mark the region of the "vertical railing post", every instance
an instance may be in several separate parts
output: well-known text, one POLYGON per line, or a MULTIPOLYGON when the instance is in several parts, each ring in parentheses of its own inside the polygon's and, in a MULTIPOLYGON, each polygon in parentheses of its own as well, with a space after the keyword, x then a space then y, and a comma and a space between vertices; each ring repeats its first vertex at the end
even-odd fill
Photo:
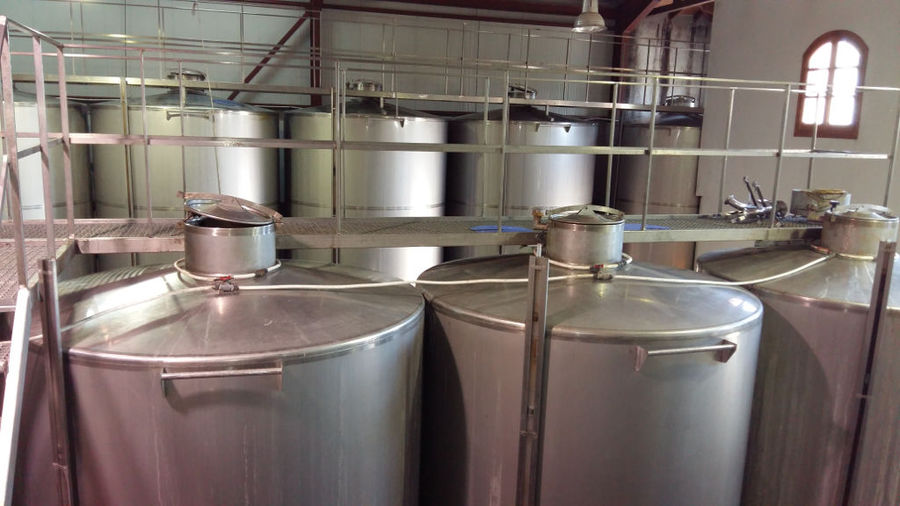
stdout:
POLYGON ((771 198, 772 206, 769 219, 770 227, 774 227, 776 218, 775 211, 783 161, 783 157, 786 140, 786 135, 790 105, 791 92, 792 88, 790 83, 785 86, 785 98, 783 107, 782 122, 776 165, 773 189, 771 198))
POLYGON ((532 255, 529 259, 528 303, 525 318, 525 339, 518 464, 516 506, 533 506, 538 504, 540 481, 540 462, 545 386, 545 378, 547 359, 547 316, 549 293, 549 276, 550 266, 548 257, 532 255))
POLYGON ((653 154, 655 138, 655 131, 659 93, 659 75, 653 76, 653 95, 651 101, 651 106, 649 130, 649 145, 647 151, 648 160, 647 163, 647 173, 645 187, 641 224, 641 231, 646 229, 647 216, 649 211, 649 205, 651 194, 651 183, 653 163, 653 154))
MULTIPOLYGON (((509 71, 507 70, 504 77, 504 93, 502 109, 501 136, 501 145, 499 175, 499 191, 497 225, 497 233, 502 232, 502 224, 506 198, 505 189, 507 165, 507 140, 509 121, 509 98, 510 80, 509 71)), ((528 177, 526 174, 522 177, 528 177)))
POLYGON ((7 178, 6 191, 9 197, 10 211, 13 223, 18 284, 27 285, 27 277, 24 232, 20 194, 21 189, 16 128, 15 109, 12 76, 10 42, 7 16, 0 16, 0 88, 2 88, 2 110, 5 150, 7 161, 7 178))
POLYGON ((145 194, 147 209, 147 223, 152 223, 152 210, 151 173, 149 151, 150 146, 146 105, 146 96, 144 54, 144 50, 141 48, 139 62, 140 70, 141 108, 142 125, 143 131, 143 140, 145 183, 145 194))
MULTIPOLYGON (((820 94, 817 90, 816 101, 815 114, 813 122, 813 131, 810 146, 811 155, 816 151, 817 146, 819 123, 818 119, 820 108, 820 103, 824 103, 826 100, 820 100, 820 94)), ((808 160, 808 170, 806 188, 812 189, 812 181, 814 169, 815 156, 810 156, 808 160)), ((805 93, 799 96, 799 100, 805 100, 805 93)), ((827 120, 827 119, 823 117, 823 122, 827 120)), ((827 88, 826 90, 826 97, 827 95, 827 88)))
POLYGON ((891 187, 897 164, 898 153, 900 153, 900 100, 898 100, 898 107, 897 118, 895 122, 894 137, 893 146, 892 146, 888 170, 883 205, 888 207, 891 194, 891 187))
MULTIPOLYGON (((619 82, 613 84, 612 98, 613 98, 610 116, 610 120, 608 140, 608 145, 611 150, 614 148, 617 108, 618 102, 619 82)), ((611 151, 607 158, 607 163, 605 187, 605 195, 604 206, 611 207, 611 192, 613 161, 613 155, 611 151)))
POLYGON ((72 465, 72 458, 69 431, 65 372, 61 339, 59 305, 56 271, 56 259, 42 259, 40 265, 41 311, 41 320, 44 350, 45 354, 53 454, 53 466, 56 472, 57 486, 61 506, 69 506, 76 504, 75 481, 72 465))
POLYGON ((50 170, 48 134, 46 115, 46 99, 43 66, 42 44, 38 37, 32 35, 32 44, 34 64, 36 106, 37 110, 41 170, 43 185, 43 205, 45 219, 47 258, 55 258, 56 254, 54 223, 54 210, 52 184, 53 176, 50 170))
POLYGON ((71 164, 71 143, 69 125, 68 98, 67 94, 64 49, 57 47, 58 86, 60 111, 63 159, 63 164, 65 188, 66 208, 67 237, 74 238, 74 209, 73 180, 71 164))
POLYGON ((720 175, 718 206, 718 214, 723 214, 724 210, 724 196, 727 173, 728 157, 727 153, 730 148, 730 142, 733 123, 733 118, 735 94, 735 88, 730 88, 729 103, 727 117, 724 149, 726 153, 723 157, 720 175))

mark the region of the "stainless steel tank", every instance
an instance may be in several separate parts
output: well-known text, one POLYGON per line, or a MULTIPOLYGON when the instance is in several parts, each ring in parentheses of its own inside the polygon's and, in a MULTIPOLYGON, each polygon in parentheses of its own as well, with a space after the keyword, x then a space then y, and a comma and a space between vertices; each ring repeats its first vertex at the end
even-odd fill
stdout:
MULTIPOLYGON (((416 151, 372 151, 345 150, 343 160, 344 201, 345 217, 371 217, 442 216, 444 212, 445 153, 416 151)), ((444 119, 369 98, 351 99, 346 102, 346 114, 343 121, 343 137, 345 141, 408 143, 447 143, 447 125, 444 119)), ((293 216, 333 216, 335 212, 333 155, 331 150, 313 149, 293 149, 290 154, 291 212, 293 216)), ((440 262, 441 248, 412 248, 343 249, 338 252, 341 264, 363 267, 406 279, 413 279, 424 270, 440 262)), ((333 140, 333 129, 331 106, 293 110, 285 116, 290 138, 301 140, 333 140)), ((331 250, 295 250, 294 258, 332 261, 331 250)), ((348 85, 354 89, 379 90, 380 84, 369 82, 355 82, 348 85)))
MULTIPOLYGON (((251 147, 207 147, 164 145, 154 145, 149 148, 150 185, 153 213, 157 217, 178 218, 182 216, 182 202, 176 195, 179 190, 227 194, 275 207, 278 200, 278 155, 276 149, 251 147)), ((277 116, 274 112, 228 100, 215 98, 200 90, 186 89, 183 108, 178 87, 161 94, 149 95, 146 100, 147 130, 150 135, 256 138, 278 138, 277 116)), ((93 149, 96 215, 101 218, 145 217, 147 212, 144 150, 141 145, 95 145, 93 149)), ((104 102, 90 107, 92 132, 100 133, 140 135, 144 133, 140 97, 128 103, 128 115, 123 115, 120 101, 104 102)), ((178 255, 138 254, 138 263, 172 260, 178 255)), ((206 75, 195 71, 184 71, 181 78, 193 81, 204 80, 206 75)), ((122 264, 109 255, 103 255, 100 264, 107 268, 122 264)), ((177 72, 168 77, 177 78, 177 72)))
MULTIPOLYGON (((204 288, 200 292, 178 293, 186 288, 208 284, 185 277, 167 266, 129 268, 99 274, 60 284, 63 339, 79 504, 200 504, 393 505, 416 504, 418 472, 423 299, 412 287, 320 291, 300 290, 250 290, 286 284, 344 284, 370 281, 376 273, 340 266, 287 263, 259 278, 251 274, 274 259, 274 229, 271 223, 217 225, 212 217, 187 223, 186 241, 202 240, 191 247, 184 269, 204 274, 221 268, 232 274, 251 273, 232 294, 204 288), (272 239, 265 247, 233 252, 228 243, 272 239)), ((15 490, 17 504, 56 504, 41 343, 32 339, 15 490)))
MULTIPOLYGON (((696 193, 698 156, 664 156, 654 155, 648 212, 652 214, 695 214, 699 212, 699 199, 696 193)), ((618 157, 618 165, 616 189, 616 207, 630 214, 642 214, 645 195, 648 157, 644 155, 623 155, 618 157)), ((658 113, 654 130, 654 148, 699 148, 702 120, 701 115, 666 113, 658 113)), ((693 268, 694 254, 694 242, 658 243, 628 244, 624 250, 638 260, 687 269, 693 268)), ((648 118, 623 124, 620 145, 625 146, 649 146, 651 132, 648 118)), ((685 103, 668 100, 665 105, 686 105, 685 103)))
MULTIPOLYGON (((530 154, 512 153, 507 155, 507 166, 503 215, 529 216, 533 207, 548 208, 591 203, 595 170, 595 156, 582 154, 530 154)), ((453 216, 496 216, 499 210, 500 196, 501 154, 449 153, 448 158, 447 187, 447 214, 453 216)), ((514 146, 595 146, 601 133, 601 123, 582 121, 527 105, 510 105, 508 118, 507 143, 514 146)), ((503 132, 502 109, 489 110, 485 121, 483 112, 457 117, 449 123, 449 138, 451 143, 474 144, 501 144, 503 132)), ((450 259, 497 254, 498 247, 446 247, 445 256, 450 259)), ((510 98, 536 98, 533 91, 512 85, 508 91, 510 98)))
MULTIPOLYGON (((758 299, 740 288, 661 284, 614 279, 610 283, 587 278, 550 281, 547 320, 546 414, 543 421, 539 480, 540 505, 737 505, 739 501, 762 312, 758 299), (710 345, 734 350, 733 355, 722 355, 706 347, 710 345)), ((523 332, 528 297, 525 283, 498 283, 485 285, 424 286, 427 308, 423 429, 422 502, 431 505, 515 505, 526 336, 523 332)), ((508 255, 453 261, 427 270, 421 280, 460 280, 528 277, 528 255, 508 255)), ((691 272, 632 263, 612 275, 633 274, 654 277, 710 279, 691 272)), ((588 225, 585 216, 561 222, 560 227, 571 231, 588 225)), ((622 220, 594 223, 621 234, 622 220)), ((567 275, 573 271, 553 266, 550 276, 567 275)), ((602 246, 593 250, 605 256, 611 249, 602 246)))
POLYGON ((900 341, 900 273, 895 266, 890 285, 889 307, 883 337, 888 345, 874 360, 883 367, 865 405, 871 422, 860 444, 855 443, 860 418, 863 383, 869 352, 866 325, 873 282, 878 240, 896 240, 899 220, 886 209, 855 205, 825 214, 822 245, 761 248, 712 253, 701 256, 697 264, 705 272, 731 280, 756 279, 787 271, 831 254, 836 256, 791 277, 754 286, 752 290, 764 302, 765 314, 755 392, 743 498, 746 505, 772 506, 801 504, 815 506, 841 504, 870 505, 900 504, 900 419, 897 412, 898 384, 900 357, 897 345, 900 341), (850 496, 851 475, 857 484, 850 496), (857 468, 850 470, 855 453, 857 468))
MULTIPOLYGON (((24 220, 45 220, 42 170, 40 155, 35 154, 19 160, 20 180, 20 198, 24 220)), ((70 154, 73 190, 74 218, 91 218, 89 163, 87 146, 72 144, 70 154)), ((49 148, 49 160, 52 182, 52 198, 53 214, 55 218, 66 218, 66 191, 62 144, 57 144, 49 148)), ((16 130, 20 133, 39 133, 38 119, 37 96, 15 89, 14 94, 14 105, 16 120, 16 130)), ((69 101, 68 109, 69 131, 73 133, 87 132, 85 106, 69 101)), ((60 102, 54 97, 46 96, 46 121, 48 132, 61 132, 61 115, 60 102)), ((17 142, 19 151, 39 145, 39 139, 19 138, 17 142)), ((4 219, 9 218, 8 197, 4 196, 4 203, 8 204, 1 210, 4 219)), ((0 145, 0 153, 5 147, 0 145)))

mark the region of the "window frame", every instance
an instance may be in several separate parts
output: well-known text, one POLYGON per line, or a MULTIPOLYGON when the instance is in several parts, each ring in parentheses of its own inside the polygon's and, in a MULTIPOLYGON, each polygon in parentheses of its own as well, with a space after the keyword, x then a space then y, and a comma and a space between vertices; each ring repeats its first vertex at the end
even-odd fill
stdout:
POLYGON ((794 133, 794 137, 812 137, 815 129, 817 138, 833 138, 858 139, 862 100, 862 92, 857 90, 855 94, 855 105, 853 119, 849 125, 829 125, 827 121, 833 96, 831 95, 835 72, 835 63, 838 42, 846 41, 854 45, 860 53, 860 61, 858 66, 859 78, 857 86, 864 86, 865 75, 868 53, 868 47, 859 35, 847 30, 834 30, 821 35, 812 42, 803 54, 802 64, 801 81, 804 85, 802 93, 798 94, 794 133), (822 123, 816 128, 816 123, 806 124, 802 122, 803 113, 805 105, 805 86, 807 81, 811 57, 822 45, 829 42, 833 44, 828 70, 828 82, 829 88, 826 89, 824 118, 822 123))

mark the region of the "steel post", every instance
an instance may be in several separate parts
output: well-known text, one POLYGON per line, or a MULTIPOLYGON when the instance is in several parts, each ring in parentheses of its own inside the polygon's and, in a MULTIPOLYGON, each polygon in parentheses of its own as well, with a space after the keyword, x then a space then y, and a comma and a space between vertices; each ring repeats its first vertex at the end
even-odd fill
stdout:
POLYGON ((2 105, 4 138, 7 161, 7 182, 5 189, 9 199, 9 208, 13 223, 18 284, 27 285, 27 276, 25 246, 25 237, 20 196, 21 189, 16 129, 15 108, 13 93, 13 87, 8 20, 7 16, 0 16, 0 88, 2 88, 2 105))
POLYGON ((58 494, 61 506, 70 506, 76 504, 75 475, 73 471, 68 419, 66 379, 61 338, 59 306, 57 283, 56 259, 42 259, 40 263, 41 319, 49 396, 50 419, 54 466, 56 473, 58 494))
POLYGON ((659 93, 659 76, 653 76, 653 94, 651 104, 649 131, 649 145, 646 152, 648 157, 647 166, 647 177, 645 185, 644 199, 641 223, 641 230, 646 230, 646 225, 649 208, 653 162, 654 151, 655 131, 659 93))
POLYGON ((36 104, 37 110, 40 152, 41 170, 43 185, 43 203, 45 219, 47 256, 51 259, 55 257, 56 246, 55 242, 53 198, 52 183, 53 177, 50 170, 47 119, 46 118, 46 98, 43 74, 43 61, 41 41, 38 37, 32 36, 32 44, 34 59, 36 104))
POLYGON ((546 320, 548 304, 550 263, 548 257, 532 255, 529 260, 528 304, 525 319, 525 357, 523 365, 523 379, 517 483, 516 506, 532 506, 538 504, 540 492, 540 466, 544 401, 546 394, 545 378, 547 363, 547 335, 546 320))

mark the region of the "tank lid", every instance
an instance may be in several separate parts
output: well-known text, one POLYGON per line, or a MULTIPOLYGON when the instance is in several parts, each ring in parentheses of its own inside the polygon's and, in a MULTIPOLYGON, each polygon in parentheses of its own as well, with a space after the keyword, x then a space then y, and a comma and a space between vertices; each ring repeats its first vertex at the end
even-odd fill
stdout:
POLYGON ((359 79, 357 80, 350 81, 345 84, 347 90, 379 92, 383 90, 383 86, 381 82, 375 80, 359 79))
MULTIPOLYGON (((875 261, 853 257, 837 256, 789 277, 753 286, 753 291, 796 300, 806 306, 852 308, 858 311, 866 311, 871 301, 872 281, 875 277, 875 261)), ((783 273, 822 258, 826 254, 803 245, 791 245, 765 248, 757 247, 706 253, 698 258, 697 263, 703 271, 727 280, 741 281, 763 278, 783 273)), ((900 308, 900 270, 895 269, 891 282, 889 304, 890 308, 900 308)))
MULTIPOLYGON (((758 299, 747 291, 733 287, 663 284, 623 281, 601 282, 589 278, 550 282, 547 319, 549 332, 552 337, 573 340, 626 342, 635 340, 690 339, 720 336, 759 319, 762 314, 762 306, 758 299)), ((527 285, 519 283, 499 283, 487 285, 423 285, 423 291, 437 311, 481 326, 517 330, 524 328, 527 285)), ((505 255, 448 262, 425 271, 419 278, 430 280, 458 280, 492 278, 526 278, 528 273, 528 255, 505 255)), ((652 277, 712 279, 708 276, 682 270, 632 263, 625 273, 652 277)), ((569 270, 551 266, 550 276, 572 274, 569 270)))
POLYGON ((532 99, 536 99, 536 90, 531 88, 526 87, 522 85, 516 84, 511 84, 508 88, 507 93, 508 97, 513 98, 532 99))
POLYGON ((898 217, 887 207, 871 204, 851 204, 853 205, 843 206, 826 212, 826 216, 835 218, 839 220, 860 220, 870 222, 894 222, 898 221, 898 217))
POLYGON ((687 95, 672 95, 665 98, 663 102, 664 106, 691 107, 697 107, 697 101, 695 97, 687 95))
POLYGON ((167 76, 170 79, 179 79, 179 75, 182 80, 189 81, 207 81, 207 75, 203 72, 199 70, 182 68, 181 70, 175 69, 170 70, 167 76))
MULTIPOLYGON (((292 290, 262 291, 239 290, 231 295, 217 295, 211 291, 180 293, 186 288, 198 286, 169 268, 133 276, 118 275, 119 282, 103 283, 110 275, 106 273, 76 280, 74 290, 67 287, 70 282, 61 282, 61 319, 68 328, 74 321, 87 320, 65 331, 63 338, 69 355, 116 363, 177 365, 182 366, 206 364, 217 366, 230 363, 259 363, 280 359, 312 360, 368 349, 389 341, 400 328, 412 333, 410 326, 419 323, 423 302, 417 290, 409 286, 333 291, 292 290), (100 283, 85 282, 102 275, 100 283)), ((387 280, 377 273, 342 266, 287 263, 264 277, 238 281, 241 286, 300 284, 347 284, 387 280)))
POLYGON ((554 209, 550 211, 549 219, 553 221, 565 223, 593 225, 614 225, 624 223, 624 212, 609 207, 592 205, 579 205, 554 209))
POLYGON ((826 211, 824 219, 821 240, 821 245, 834 253, 853 256, 874 257, 878 254, 879 245, 880 241, 896 241, 900 219, 888 208, 881 206, 869 204, 852 204, 826 211))
POLYGON ((185 211, 189 214, 210 218, 219 222, 229 223, 237 225, 258 226, 275 223, 273 217, 256 209, 243 205, 236 201, 227 202, 213 199, 190 199, 185 202, 185 211))

